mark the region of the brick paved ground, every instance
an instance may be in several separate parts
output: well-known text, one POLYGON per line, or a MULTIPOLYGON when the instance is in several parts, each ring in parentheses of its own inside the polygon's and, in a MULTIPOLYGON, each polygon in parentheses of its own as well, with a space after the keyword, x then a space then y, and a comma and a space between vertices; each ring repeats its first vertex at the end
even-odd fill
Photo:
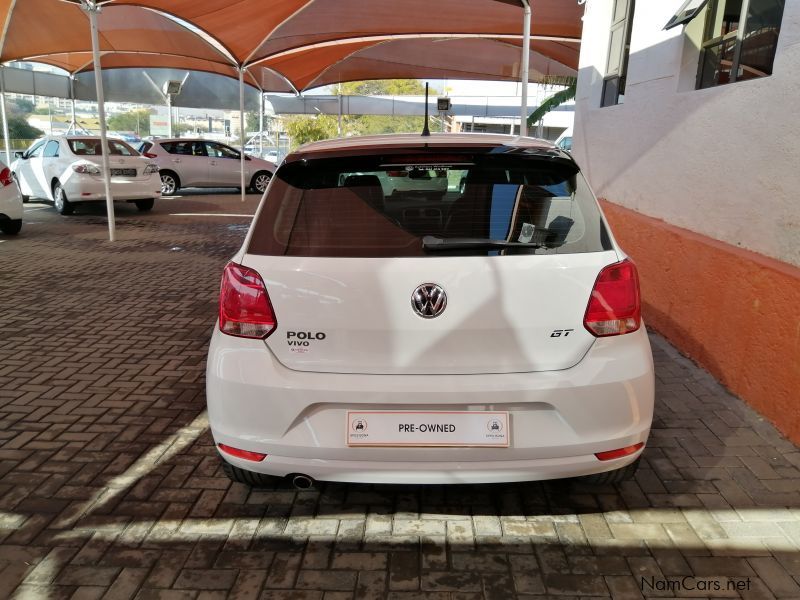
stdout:
POLYGON ((119 207, 119 242, 107 244, 105 222, 98 210, 66 218, 33 203, 19 238, 0 237, 0 597, 189 599, 244 598, 311 600, 342 600, 354 598, 452 600, 575 597, 639 598, 642 584, 648 596, 800 598, 800 451, 657 336, 653 338, 659 384, 656 424, 637 480, 619 487, 593 488, 563 483, 449 487, 322 485, 319 491, 296 492, 288 486, 256 491, 229 482, 222 473, 203 417, 205 344, 213 323, 219 272, 239 244, 249 219, 233 216, 178 216, 182 213, 251 213, 257 198, 241 203, 235 195, 199 195, 160 202, 153 214, 141 216, 129 206, 119 207), (749 591, 727 591, 727 583, 749 582, 749 591), (678 590, 678 581, 699 590, 678 590))

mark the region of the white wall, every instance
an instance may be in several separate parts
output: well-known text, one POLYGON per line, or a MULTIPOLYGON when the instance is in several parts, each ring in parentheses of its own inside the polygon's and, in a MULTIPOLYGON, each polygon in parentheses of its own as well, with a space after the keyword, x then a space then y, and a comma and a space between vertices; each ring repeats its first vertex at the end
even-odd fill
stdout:
POLYGON ((625 99, 622 105, 600 108, 602 81, 607 56, 612 0, 587 0, 580 63, 573 152, 599 196, 669 223, 800 266, 800 0, 787 0, 772 76, 703 90, 693 89, 699 54, 694 41, 702 27, 702 14, 685 31, 681 26, 666 32, 662 29, 682 0, 637 0, 625 99))

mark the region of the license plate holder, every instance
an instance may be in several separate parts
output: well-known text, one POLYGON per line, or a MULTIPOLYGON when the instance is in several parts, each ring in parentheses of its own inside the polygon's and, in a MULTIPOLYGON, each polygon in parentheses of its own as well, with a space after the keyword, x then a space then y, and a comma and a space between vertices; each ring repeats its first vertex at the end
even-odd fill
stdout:
POLYGON ((111 168, 111 176, 132 177, 136 177, 136 168, 111 168))
POLYGON ((351 447, 498 447, 502 448, 509 447, 510 436, 508 411, 347 411, 346 432, 346 444, 351 447))

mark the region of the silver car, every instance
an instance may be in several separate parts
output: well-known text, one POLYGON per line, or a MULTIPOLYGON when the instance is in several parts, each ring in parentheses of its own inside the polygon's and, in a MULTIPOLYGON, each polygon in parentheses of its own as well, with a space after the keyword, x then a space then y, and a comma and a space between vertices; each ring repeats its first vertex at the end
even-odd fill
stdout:
MULTIPOLYGON (((162 185, 162 194, 169 195, 176 193, 180 188, 201 187, 241 187, 240 151, 216 141, 202 139, 180 138, 178 139, 161 139, 143 142, 139 147, 139 151, 146 157, 152 159, 158 164, 162 185)), ((245 183, 255 193, 263 194, 276 168, 275 163, 245 155, 245 183)))

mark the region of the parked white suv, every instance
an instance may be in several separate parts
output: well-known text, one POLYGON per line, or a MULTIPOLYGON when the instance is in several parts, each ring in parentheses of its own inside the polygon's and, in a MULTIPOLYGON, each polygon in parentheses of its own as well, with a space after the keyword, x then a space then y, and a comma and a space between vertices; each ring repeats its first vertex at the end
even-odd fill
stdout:
MULTIPOLYGON (((177 139, 161 139, 142 142, 138 149, 143 155, 155 161, 159 166, 162 185, 162 193, 166 195, 174 194, 181 188, 204 187, 241 187, 241 167, 239 151, 219 142, 201 139, 179 138, 177 139)), ((276 168, 274 163, 245 155, 245 182, 254 193, 264 193, 276 168)))
POLYGON ((638 276, 634 265, 617 245, 590 189, 571 156, 546 141, 497 135, 450 134, 427 137, 404 135, 328 141, 304 146, 286 158, 263 200, 243 245, 223 270, 218 321, 211 340, 207 366, 207 399, 211 431, 231 479, 254 485, 267 485, 273 476, 290 476, 299 488, 318 480, 384 483, 470 483, 547 479, 591 475, 596 482, 615 482, 632 476, 650 430, 654 399, 654 371, 648 338, 641 321, 638 276), (464 182, 445 194, 384 193, 381 176, 389 170, 446 172, 449 181, 464 182))

